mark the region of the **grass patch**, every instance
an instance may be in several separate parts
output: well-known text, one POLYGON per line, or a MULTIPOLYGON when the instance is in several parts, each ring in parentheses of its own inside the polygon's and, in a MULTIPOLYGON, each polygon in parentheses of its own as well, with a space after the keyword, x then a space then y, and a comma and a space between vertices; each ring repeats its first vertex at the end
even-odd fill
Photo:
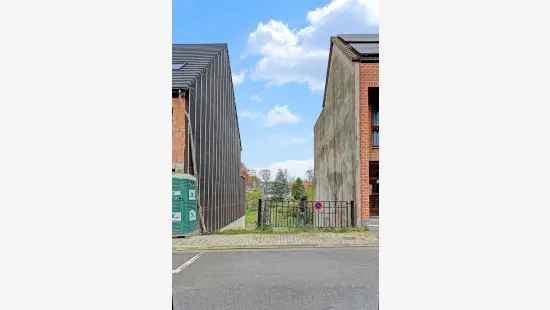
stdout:
POLYGON ((245 234, 249 234, 254 233, 256 232, 252 230, 242 229, 232 229, 228 230, 220 231, 214 233, 214 234, 223 235, 228 235, 245 234))
POLYGON ((245 224, 246 230, 255 230, 257 225, 257 208, 251 208, 247 207, 245 210, 245 224))
POLYGON ((310 226, 296 227, 278 227, 274 228, 270 226, 264 226, 260 228, 256 228, 254 225, 254 229, 228 230, 221 232, 217 232, 216 234, 228 235, 241 234, 285 234, 308 233, 323 233, 321 232, 338 233, 367 232, 368 230, 366 226, 360 227, 338 228, 318 228, 310 226))

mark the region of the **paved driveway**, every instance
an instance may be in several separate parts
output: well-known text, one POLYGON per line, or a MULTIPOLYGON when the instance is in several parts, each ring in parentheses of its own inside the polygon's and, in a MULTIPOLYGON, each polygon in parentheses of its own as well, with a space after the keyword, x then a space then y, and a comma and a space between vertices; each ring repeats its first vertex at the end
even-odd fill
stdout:
POLYGON ((255 250, 179 253, 173 256, 174 265, 173 286, 175 309, 248 309, 252 310, 267 309, 299 310, 306 309, 324 310, 349 309, 377 309, 378 301, 378 248, 374 247, 354 248, 263 250, 255 250), (192 264, 186 264, 190 259, 192 264))

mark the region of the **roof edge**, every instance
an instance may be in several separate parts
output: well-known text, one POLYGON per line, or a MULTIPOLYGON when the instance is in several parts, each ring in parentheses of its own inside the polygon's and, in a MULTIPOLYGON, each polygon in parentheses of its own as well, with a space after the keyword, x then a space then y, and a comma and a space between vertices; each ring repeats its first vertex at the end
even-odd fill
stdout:
POLYGON ((330 42, 329 53, 328 59, 327 70, 325 77, 324 93, 323 96, 322 110, 324 110, 325 105, 327 88, 328 80, 330 69, 331 58, 332 54, 333 46, 333 40, 337 37, 331 36, 330 42))
MULTIPOLYGON (((208 70, 212 64, 215 58, 219 56, 224 56, 222 55, 227 53, 228 56, 228 46, 226 43, 198 44, 191 44, 183 43, 178 45, 214 45, 212 44, 223 45, 220 50, 216 51, 216 55, 209 59, 208 64, 207 64, 201 69, 197 75, 191 78, 193 80, 186 86, 176 87, 172 87, 172 89, 186 89, 195 88, 196 83, 198 78, 208 70)), ((179 44, 173 43, 173 45, 177 45, 179 44)))

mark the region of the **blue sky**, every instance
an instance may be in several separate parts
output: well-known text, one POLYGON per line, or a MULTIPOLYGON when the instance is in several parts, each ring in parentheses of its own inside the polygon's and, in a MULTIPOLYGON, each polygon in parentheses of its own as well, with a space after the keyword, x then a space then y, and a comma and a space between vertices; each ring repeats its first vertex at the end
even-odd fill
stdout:
POLYGON ((310 0, 306 1, 286 0, 271 1, 231 0, 203 1, 195 0, 173 0, 173 43, 228 43, 243 148, 242 160, 249 169, 267 168, 271 169, 286 168, 292 176, 302 177, 306 169, 313 169, 313 126, 321 110, 323 90, 331 34, 378 32, 378 0, 310 0))

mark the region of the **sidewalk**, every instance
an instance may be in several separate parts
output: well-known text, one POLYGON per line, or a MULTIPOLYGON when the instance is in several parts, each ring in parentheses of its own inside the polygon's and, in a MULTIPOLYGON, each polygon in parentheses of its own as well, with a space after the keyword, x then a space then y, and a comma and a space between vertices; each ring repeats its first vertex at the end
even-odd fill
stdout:
POLYGON ((200 250, 246 249, 269 248, 317 247, 342 247, 365 246, 378 246, 378 231, 370 231, 368 232, 357 232, 335 233, 325 232, 305 233, 259 234, 224 234, 202 235, 194 236, 183 238, 172 238, 173 252, 200 250))

